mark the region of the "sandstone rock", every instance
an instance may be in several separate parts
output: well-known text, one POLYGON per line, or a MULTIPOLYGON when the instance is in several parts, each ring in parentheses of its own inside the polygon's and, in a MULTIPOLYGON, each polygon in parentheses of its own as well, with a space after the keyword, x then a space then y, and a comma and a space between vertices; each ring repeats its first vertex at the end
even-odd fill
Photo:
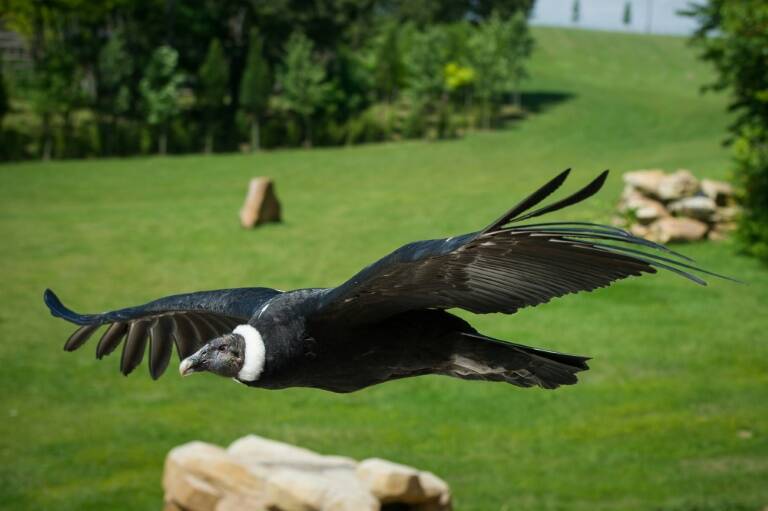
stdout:
POLYGON ((741 213, 741 208, 737 206, 731 206, 729 207, 722 207, 717 209, 712 218, 713 221, 717 223, 732 223, 736 221, 741 213))
POLYGON ((430 509, 436 509, 445 510, 450 509, 451 503, 450 491, 446 483, 433 474, 421 471, 411 467, 376 458, 372 458, 362 461, 357 468, 357 475, 370 489, 373 494, 383 503, 390 503, 394 502, 429 506, 430 509))
POLYGON ((638 221, 641 225, 647 225, 660 218, 670 216, 663 204, 658 201, 648 198, 637 192, 632 193, 628 193, 621 201, 618 209, 620 213, 629 214, 638 221))
POLYGON ((172 501, 164 501, 163 506, 163 511, 185 511, 179 505, 172 501))
POLYGON ((201 479, 189 474, 185 475, 181 474, 177 477, 173 478, 172 496, 172 502, 183 509, 197 510, 201 511, 214 510, 222 495, 217 488, 201 479))
POLYGON ((699 240, 705 237, 708 230, 708 225, 698 220, 682 217, 667 217, 654 222, 650 227, 650 238, 660 243, 664 243, 680 241, 692 241, 699 240))
POLYGON ((241 226, 245 228, 252 228, 258 225, 269 222, 279 222, 281 219, 281 206, 276 196, 274 184, 271 179, 264 177, 260 177, 251 179, 245 201, 240 211, 240 218, 241 226))
MULTIPOLYGON (((661 181, 665 175, 664 171, 659 169, 653 169, 651 170, 639 170, 625 173, 623 176, 624 183, 633 189, 652 196, 658 196, 659 188, 661 181)), ((626 186, 624 191, 627 191, 626 186)))
POLYGON ((719 206, 725 206, 730 203, 734 195, 732 184, 726 182, 707 179, 703 179, 701 182, 701 190, 705 195, 713 200, 719 206))
POLYGON ((379 511, 382 504, 397 506, 401 504, 414 511, 446 511, 451 509, 451 493, 446 483, 433 474, 383 460, 371 459, 359 464, 354 459, 338 456, 325 456, 309 450, 254 436, 248 436, 236 441, 226 450, 216 446, 199 442, 191 442, 171 450, 166 458, 163 486, 165 491, 164 504, 165 511, 379 511))
POLYGON ((330 455, 323 455, 307 449, 253 435, 248 435, 237 440, 228 447, 227 452, 236 458, 248 463, 254 462, 261 464, 277 463, 303 465, 320 468, 346 468, 353 471, 357 463, 354 459, 346 457, 330 455))
POLYGON ((714 200, 706 196, 695 196, 693 197, 686 197, 673 202, 668 205, 669 211, 678 216, 690 217, 704 221, 710 221, 715 213, 717 208, 714 200))
POLYGON ((689 170, 680 169, 675 172, 665 176, 660 180, 657 193, 655 195, 663 201, 668 201, 680 199, 686 197, 693 196, 699 189, 699 182, 689 170))
MULTIPOLYGON (((166 458, 163 480, 166 501, 177 503, 187 511, 206 511, 215 509, 218 502, 228 494, 241 495, 245 499, 260 501, 265 489, 265 474, 257 474, 227 454, 225 450, 217 446, 200 442, 192 442, 172 449, 166 458)), ((251 509, 262 509, 255 507, 251 509)))
POLYGON ((350 458, 335 456, 325 456, 303 448, 251 435, 237 440, 227 449, 230 455, 245 465, 259 471, 265 471, 268 475, 268 490, 269 496, 266 500, 280 505, 283 510, 289 502, 293 509, 320 509, 324 511, 379 511, 379 502, 355 475, 356 462, 350 458))
POLYGON ((737 228, 737 224, 734 222, 718 223, 709 231, 707 236, 709 240, 716 241, 721 241, 727 239, 732 232, 737 228))
POLYGON ((634 224, 629 227, 629 231, 632 235, 643 238, 648 238, 651 232, 649 226, 646 226, 638 224, 634 224))

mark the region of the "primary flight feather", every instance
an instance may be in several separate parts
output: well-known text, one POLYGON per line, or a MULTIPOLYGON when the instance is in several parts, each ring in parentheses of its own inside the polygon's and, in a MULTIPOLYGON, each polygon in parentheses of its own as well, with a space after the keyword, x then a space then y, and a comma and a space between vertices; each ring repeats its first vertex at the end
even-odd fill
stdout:
POLYGON ((162 375, 169 364, 174 344, 179 355, 181 375, 207 371, 260 388, 313 387, 336 392, 349 392, 394 379, 435 373, 470 380, 501 381, 524 387, 552 388, 577 382, 576 373, 587 369, 587 357, 558 353, 494 339, 477 332, 469 323, 445 310, 458 307, 475 313, 513 313, 522 307, 535 306, 563 295, 607 286, 616 280, 666 269, 702 285, 706 283, 692 271, 722 277, 696 267, 685 256, 611 226, 579 222, 520 223, 586 200, 600 190, 607 176, 607 170, 578 192, 545 206, 533 209, 559 188, 568 176, 567 170, 524 199, 483 230, 451 238, 411 242, 367 267, 338 287, 303 289, 285 292, 267 288, 239 288, 168 296, 140 306, 97 314, 80 315, 66 308, 52 291, 46 289, 44 299, 53 315, 81 326, 66 340, 65 351, 78 350, 100 327, 106 327, 96 347, 97 359, 110 354, 122 343, 120 370, 127 375, 140 364, 149 345, 149 372, 154 379, 162 375))

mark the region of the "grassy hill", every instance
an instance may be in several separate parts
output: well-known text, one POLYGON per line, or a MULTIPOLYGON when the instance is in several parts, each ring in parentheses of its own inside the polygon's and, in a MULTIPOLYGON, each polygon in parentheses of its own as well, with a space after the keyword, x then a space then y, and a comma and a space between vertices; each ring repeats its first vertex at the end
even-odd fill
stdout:
POLYGON ((309 390, 253 391, 209 375, 180 379, 172 369, 159 382, 151 382, 143 366, 127 379, 118 374, 118 355, 97 363, 91 351, 66 354, 60 349, 71 327, 49 316, 40 299, 44 288, 52 286, 71 307, 88 312, 121 307, 175 292, 252 285, 286 288, 334 285, 403 242, 467 232, 481 227, 562 168, 574 167, 572 190, 606 167, 615 171, 601 196, 567 211, 568 218, 607 220, 621 188, 620 172, 639 167, 688 168, 701 175, 722 178, 728 173, 728 152, 720 146, 727 120, 722 97, 697 93, 711 75, 680 39, 537 28, 537 47, 525 100, 537 113, 503 132, 477 133, 453 142, 390 144, 351 148, 285 151, 264 154, 15 164, 0 167, 0 390, 0 507, 11 509, 157 509, 161 498, 160 478, 165 452, 193 438, 224 444, 253 432, 319 450, 359 457, 380 456, 434 471, 452 484, 458 510, 757 509, 768 501, 768 385, 765 305, 768 301, 768 270, 736 254, 730 243, 681 247, 704 266, 749 281, 747 287, 719 281, 704 289, 667 274, 627 281, 606 290, 573 296, 513 315, 473 316, 473 324, 492 336, 595 357, 579 385, 552 392, 430 377, 393 382, 348 396, 309 390), (249 176, 274 176, 285 211, 286 223, 249 232, 238 229, 237 214, 249 176))

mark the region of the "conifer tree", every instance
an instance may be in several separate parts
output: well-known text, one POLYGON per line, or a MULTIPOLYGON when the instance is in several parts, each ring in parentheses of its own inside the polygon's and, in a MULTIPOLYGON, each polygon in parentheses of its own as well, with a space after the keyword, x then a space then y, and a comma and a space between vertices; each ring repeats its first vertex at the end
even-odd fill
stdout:
POLYGON ((268 63, 263 55, 263 40, 255 27, 250 33, 247 59, 240 86, 240 106, 247 116, 250 124, 250 147, 252 151, 260 149, 260 121, 267 107, 272 89, 272 74, 268 63))
POLYGON ((5 116, 9 110, 9 102, 7 90, 5 84, 2 65, 2 61, 0 59, 0 132, 2 132, 3 120, 5 116))
POLYGON ((147 122, 151 125, 159 127, 158 140, 158 152, 163 155, 167 153, 168 124, 172 118, 180 113, 180 87, 183 81, 183 75, 177 70, 178 60, 178 51, 168 46, 164 45, 157 48, 153 53, 147 66, 139 87, 146 106, 147 122))
POLYGON ((198 72, 199 86, 197 97, 198 104, 203 114, 205 126, 205 153, 211 153, 213 149, 214 132, 216 125, 223 114, 222 110, 225 104, 228 85, 229 70, 220 41, 214 38, 210 44, 205 59, 198 72))
POLYGON ((286 52, 283 66, 280 72, 280 83, 282 91, 282 101, 287 109, 300 117, 304 126, 304 145, 308 147, 312 145, 312 116, 321 105, 327 93, 326 73, 322 64, 316 60, 313 54, 314 46, 313 42, 300 32, 296 32, 291 35, 286 46, 286 52))

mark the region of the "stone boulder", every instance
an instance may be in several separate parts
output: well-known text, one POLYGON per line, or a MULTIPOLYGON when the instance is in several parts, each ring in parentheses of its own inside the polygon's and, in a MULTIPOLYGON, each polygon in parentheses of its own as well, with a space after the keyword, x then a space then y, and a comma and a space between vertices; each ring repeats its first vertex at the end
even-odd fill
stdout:
POLYGON ((411 467, 376 458, 371 458, 360 462, 357 468, 357 476, 363 481, 382 504, 397 503, 410 504, 412 510, 425 511, 439 511, 451 509, 451 495, 448 485, 432 473, 418 470, 411 467))
POLYGON ((703 194, 711 199, 719 206, 726 206, 732 204, 734 193, 732 185, 726 182, 707 179, 703 179, 701 182, 701 190, 703 194))
POLYGON ((657 192, 655 195, 663 201, 670 201, 692 196, 698 192, 700 186, 698 181, 694 175, 688 170, 680 169, 673 173, 663 176, 659 183, 657 192))
POLYGON ((668 206, 669 211, 676 216, 683 216, 690 217, 707 222, 711 220, 717 211, 717 207, 715 201, 707 196, 699 195, 700 196, 687 197, 671 202, 668 206))
POLYGON ((659 193, 659 187, 663 178, 665 177, 665 172, 660 169, 653 169, 649 170, 639 170, 625 173, 623 176, 624 183, 630 188, 651 196, 658 197, 659 193))
POLYGON ((316 509, 326 511, 379 511, 379 502, 371 493, 366 485, 355 476, 356 463, 354 459, 337 456, 324 456, 306 449, 252 435, 234 441, 227 450, 231 456, 246 466, 260 472, 268 473, 268 483, 275 492, 290 497, 291 502, 300 504, 297 509, 316 509))
POLYGON ((215 510, 217 506, 227 495, 240 495, 245 503, 243 510, 263 510, 267 491, 265 474, 253 472, 230 456, 221 447, 201 442, 193 442, 177 447, 170 451, 166 458, 163 479, 163 486, 166 504, 176 506, 189 511, 204 511, 215 510))
POLYGON ((243 205, 240 211, 240 222, 242 227, 250 229, 262 224, 270 222, 277 222, 281 221, 281 207, 276 195, 274 184, 270 178, 264 177, 258 177, 250 180, 247 194, 243 205))
POLYGON ((660 243, 677 242, 687 242, 699 240, 705 238, 710 227, 705 223, 695 219, 683 217, 667 217, 659 220, 651 224, 648 238, 660 243))
POLYGON ((738 218, 741 213, 741 209, 737 206, 728 206, 726 207, 722 207, 717 209, 712 218, 713 222, 718 223, 723 223, 727 224, 734 223, 738 218))
POLYGON ((384 504, 414 511, 444 511, 452 509, 449 485, 433 474, 383 460, 372 459, 359 463, 348 457, 322 455, 309 450, 255 436, 247 436, 236 441, 226 449, 201 442, 193 442, 171 449, 166 459, 163 480, 165 511, 379 511, 384 504))
POLYGON ((634 218, 642 225, 647 225, 662 217, 670 216, 662 203, 653 199, 647 197, 635 190, 626 190, 623 194, 617 210, 625 216, 630 215, 634 218))

